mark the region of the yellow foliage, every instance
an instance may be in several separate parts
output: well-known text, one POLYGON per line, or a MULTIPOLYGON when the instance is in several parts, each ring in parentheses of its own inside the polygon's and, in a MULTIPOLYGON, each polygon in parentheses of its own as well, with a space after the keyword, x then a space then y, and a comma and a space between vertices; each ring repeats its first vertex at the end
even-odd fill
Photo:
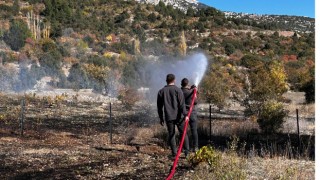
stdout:
POLYGON ((0 121, 5 120, 5 116, 6 117, 4 114, 0 114, 0 121))
POLYGON ((272 80, 277 84, 279 93, 284 92, 282 91, 287 91, 289 87, 287 81, 287 75, 284 68, 283 64, 279 62, 273 62, 273 64, 271 66, 270 71, 272 80))
POLYGON ((112 58, 113 57, 112 53, 108 52, 106 52, 102 55, 107 58, 112 58))
POLYGON ((185 35, 184 31, 182 31, 180 42, 179 47, 180 54, 183 56, 186 56, 187 51, 187 47, 185 35))
POLYGON ((62 94, 60 95, 56 95, 54 100, 57 104, 57 102, 62 102, 63 101, 68 97, 67 94, 62 94))
POLYGON ((108 35, 107 37, 106 35, 106 40, 108 41, 112 41, 113 38, 112 35, 108 35))
POLYGON ((78 44, 78 45, 80 48, 85 49, 89 48, 88 44, 84 41, 82 40, 80 40, 78 44))
POLYGON ((119 56, 120 60, 124 61, 127 60, 127 54, 123 51, 120 52, 120 58, 119 56))
POLYGON ((89 16, 90 13, 86 11, 83 11, 83 15, 85 16, 89 16))
MULTIPOLYGON (((237 155, 233 149, 229 149, 226 154, 223 153, 216 150, 211 146, 203 146, 202 148, 188 158, 189 162, 194 166, 197 166, 201 164, 208 164, 209 166, 210 175, 204 179, 222 179, 226 180, 231 179, 243 180, 247 179, 247 174, 245 170, 244 161, 244 159, 237 156, 237 155)), ((230 148, 237 148, 234 146, 230 148)), ((238 143, 235 141, 231 142, 231 143, 235 142, 238 143)), ((196 178, 191 178, 194 179, 196 178)))
POLYGON ((191 164, 196 165, 202 162, 206 162, 207 163, 211 166, 217 166, 219 162, 221 159, 221 154, 216 151, 212 146, 204 146, 196 152, 195 155, 192 156, 188 159, 191 164))
POLYGON ((86 64, 85 63, 84 68, 89 75, 98 80, 101 81, 105 80, 110 70, 110 68, 109 67, 97 66, 93 64, 86 64))

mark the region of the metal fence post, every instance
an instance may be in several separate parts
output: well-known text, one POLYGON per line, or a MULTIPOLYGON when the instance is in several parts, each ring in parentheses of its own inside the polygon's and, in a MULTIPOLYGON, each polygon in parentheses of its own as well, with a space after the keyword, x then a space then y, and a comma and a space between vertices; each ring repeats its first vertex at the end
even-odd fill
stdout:
POLYGON ((301 149, 300 134, 299 119, 299 111, 300 110, 296 109, 296 113, 297 123, 297 129, 298 137, 299 149, 299 153, 301 153, 301 149))
POLYGON ((212 107, 213 106, 209 105, 209 115, 210 127, 210 131, 209 129, 210 133, 209 132, 210 136, 210 138, 209 136, 210 140, 210 144, 212 141, 212 107))
POLYGON ((109 131, 110 139, 110 144, 114 143, 112 141, 112 104, 110 101, 109 108, 109 129, 110 127, 109 131))
POLYGON ((25 101, 23 98, 21 101, 21 107, 20 122, 20 135, 23 136, 24 122, 24 115, 25 105, 25 101))

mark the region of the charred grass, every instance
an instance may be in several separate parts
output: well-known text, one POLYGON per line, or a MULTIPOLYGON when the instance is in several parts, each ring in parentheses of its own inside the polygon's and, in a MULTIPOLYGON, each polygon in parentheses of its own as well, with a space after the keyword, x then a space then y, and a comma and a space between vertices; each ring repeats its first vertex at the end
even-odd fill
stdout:
MULTIPOLYGON (((108 106, 100 103, 80 102, 69 102, 58 98, 54 101, 45 98, 29 97, 26 104, 24 134, 20 136, 19 120, 21 108, 20 103, 25 96, 0 98, 0 113, 3 117, 0 121, 0 179, 139 179, 164 179, 169 171, 172 163, 167 157, 170 153, 167 144, 167 137, 166 128, 158 125, 158 121, 152 110, 147 106, 136 107, 129 111, 123 108, 121 104, 113 103, 112 120, 113 143, 110 142, 110 124, 108 110, 108 106)), ((226 170, 231 167, 235 173, 245 174, 246 179, 314 179, 314 136, 306 135, 301 136, 302 152, 297 149, 297 137, 293 134, 279 134, 272 136, 267 136, 260 133, 256 122, 249 120, 240 121, 236 120, 214 120, 212 126, 212 135, 210 140, 208 119, 203 118, 199 120, 198 132, 201 146, 212 144, 222 158, 220 166, 215 169, 204 164, 195 166, 191 165, 186 159, 181 159, 174 179, 218 179, 219 175, 227 174, 226 170)))

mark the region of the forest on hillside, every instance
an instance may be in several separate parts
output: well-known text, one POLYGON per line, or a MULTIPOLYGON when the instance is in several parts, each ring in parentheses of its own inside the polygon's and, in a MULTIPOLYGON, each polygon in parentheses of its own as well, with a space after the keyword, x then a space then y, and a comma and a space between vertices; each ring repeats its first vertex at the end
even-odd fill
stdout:
MULTIPOLYGON (((197 117, 196 123, 199 143, 195 142, 190 131, 186 133, 190 140, 190 154, 181 155, 174 179, 315 179, 315 40, 314 19, 295 16, 241 14, 225 12, 203 5, 182 11, 160 1, 157 5, 141 3, 131 0, 0 0, 0 179, 165 179, 172 166, 166 126, 160 125, 155 103, 157 90, 165 84, 165 75, 170 71, 177 75, 181 70, 192 77, 200 75, 195 69, 203 70, 206 66, 196 67, 201 63, 208 64, 203 78, 197 88, 198 92, 197 117)), ((175 85, 181 86, 179 76, 175 85)))
POLYGON ((233 99, 242 103, 250 111, 257 113, 267 101, 285 102, 281 95, 289 90, 306 92, 306 98, 308 102, 314 102, 314 83, 315 45, 314 32, 308 33, 302 33, 280 28, 284 27, 280 25, 269 28, 272 22, 265 22, 247 23, 236 18, 226 18, 222 12, 210 7, 199 9, 189 8, 185 13, 161 2, 157 5, 141 4, 134 1, 104 0, 69 1, 63 0, 41 0, 15 1, 5 0, 0 5, 1 26, 0 35, 1 81, 5 84, 0 87, 2 91, 10 90, 21 91, 33 88, 42 77, 48 76, 52 77, 51 86, 61 88, 71 88, 75 89, 92 88, 97 92, 107 94, 114 89, 122 89, 121 93, 135 92, 138 87, 148 87, 148 74, 141 71, 141 67, 155 60, 160 62, 167 61, 175 61, 196 52, 204 52, 209 58, 209 67, 201 85, 203 92, 203 101, 216 104, 220 108, 227 106, 227 99, 233 99), (9 66, 10 63, 17 64, 19 69, 9 66))

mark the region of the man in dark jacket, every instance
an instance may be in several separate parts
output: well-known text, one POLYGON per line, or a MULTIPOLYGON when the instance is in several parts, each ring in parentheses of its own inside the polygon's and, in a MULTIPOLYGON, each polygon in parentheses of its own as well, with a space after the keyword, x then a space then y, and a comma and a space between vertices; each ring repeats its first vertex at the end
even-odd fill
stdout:
MULTIPOLYGON (((193 147, 194 151, 197 151, 198 149, 198 141, 197 122, 197 111, 196 109, 197 99, 195 99, 194 106, 190 116, 189 123, 191 130, 192 137, 193 141, 193 147)), ((181 88, 184 95, 186 107, 186 110, 189 111, 192 100, 193 92, 195 87, 194 85, 190 87, 188 86, 189 82, 190 81, 186 78, 184 78, 181 82, 181 88)))
MULTIPOLYGON (((166 123, 169 136, 168 140, 171 148, 173 158, 176 156, 177 150, 175 138, 175 127, 176 125, 181 136, 182 135, 185 122, 185 118, 184 118, 187 114, 184 97, 182 90, 175 86, 175 76, 172 74, 168 74, 166 78, 167 85, 158 92, 157 101, 158 114, 160 119, 160 123, 163 127, 165 121, 166 123), (164 115, 163 113, 164 110, 164 115)), ((184 152, 187 157, 189 148, 189 143, 187 135, 184 142, 184 152)))

